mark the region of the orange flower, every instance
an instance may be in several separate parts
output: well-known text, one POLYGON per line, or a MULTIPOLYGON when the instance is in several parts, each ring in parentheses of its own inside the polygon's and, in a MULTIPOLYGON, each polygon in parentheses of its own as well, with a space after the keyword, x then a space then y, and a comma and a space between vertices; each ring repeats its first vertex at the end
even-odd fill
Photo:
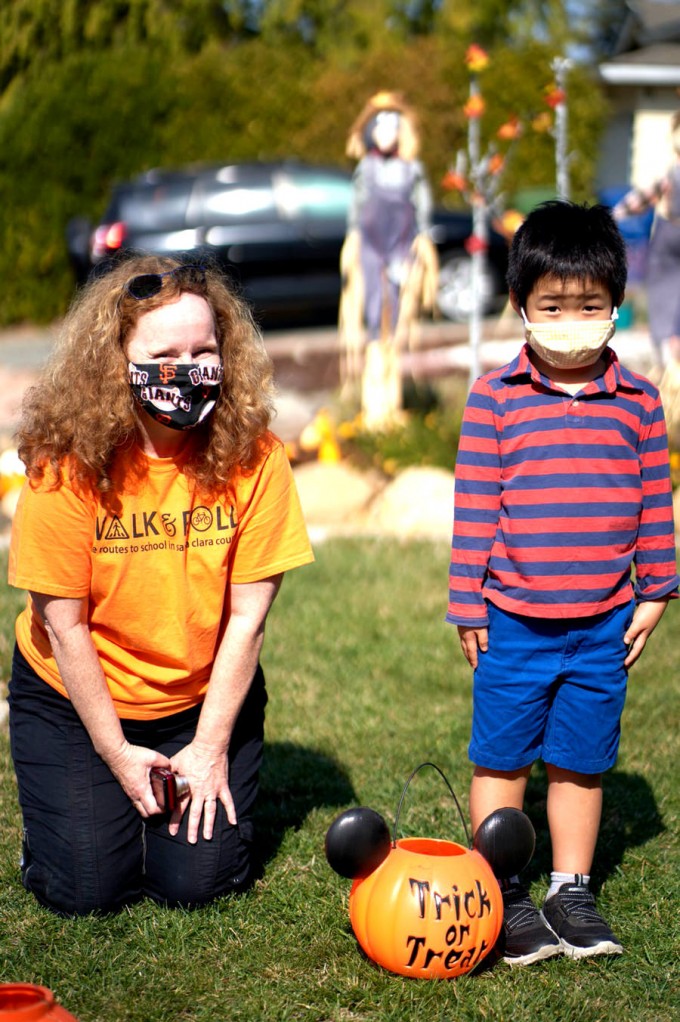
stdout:
POLYGON ((521 135, 522 127, 521 123, 517 117, 513 117, 508 121, 501 125, 497 132, 497 136, 501 139, 510 141, 516 139, 521 135))
POLYGON ((532 129, 538 133, 544 133, 551 130, 553 123, 552 115, 549 112, 545 111, 535 117, 532 123, 532 129))
POLYGON ((479 118, 484 114, 485 108, 485 102, 482 96, 478 94, 474 94, 470 96, 463 109, 465 116, 469 118, 479 118))
POLYGON ((502 155, 498 153, 494 153, 489 159, 488 168, 490 174, 495 175, 500 173, 504 166, 504 159, 502 155))
POLYGON ((448 170, 441 182, 442 187, 447 190, 453 190, 464 191, 468 186, 466 178, 461 174, 453 170, 448 170))
POLYGON ((466 52, 465 58, 465 62, 470 71, 474 73, 481 72, 488 66, 489 60, 488 53, 476 44, 471 44, 466 52))
POLYGON ((550 107, 554 109, 559 105, 565 102, 566 98, 566 94, 564 90, 560 89, 555 86, 551 86, 547 88, 545 101, 550 107))

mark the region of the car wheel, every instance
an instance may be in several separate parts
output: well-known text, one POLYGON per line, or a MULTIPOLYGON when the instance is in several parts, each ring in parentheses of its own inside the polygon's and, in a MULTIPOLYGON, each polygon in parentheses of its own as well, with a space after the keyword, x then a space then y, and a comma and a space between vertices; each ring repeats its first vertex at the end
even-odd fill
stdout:
MULTIPOLYGON (((443 257, 440 265, 437 296, 438 309, 445 318, 458 322, 463 322, 469 320, 473 306, 472 279, 472 258, 463 252, 443 257)), ((484 268, 481 283, 481 310, 484 315, 488 314, 493 310, 496 293, 496 285, 494 271, 487 262, 484 268)))

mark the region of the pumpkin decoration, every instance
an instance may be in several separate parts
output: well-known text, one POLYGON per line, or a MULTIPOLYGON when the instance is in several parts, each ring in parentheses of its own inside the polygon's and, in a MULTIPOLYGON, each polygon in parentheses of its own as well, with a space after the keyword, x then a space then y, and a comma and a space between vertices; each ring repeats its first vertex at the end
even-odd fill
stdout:
MULTIPOLYGON (((412 772, 403 790, 395 818, 391 845, 386 848, 382 817, 365 807, 344 812, 329 828, 326 841, 326 853, 330 866, 346 877, 349 873, 355 878, 349 896, 349 918, 358 943, 369 958, 394 973, 415 978, 452 978, 472 971, 493 948, 500 933, 503 916, 502 894, 492 865, 482 853, 486 843, 483 836, 480 849, 470 847, 469 835, 456 795, 441 770, 432 763, 423 763, 412 772), (415 837, 397 838, 397 827, 405 794, 414 775, 426 765, 434 768, 444 780, 457 806, 467 840, 467 847, 449 840, 415 837)), ((492 844, 498 864, 524 865, 528 849, 527 828, 503 809, 494 814, 495 823, 483 830, 487 845, 492 844), (508 838, 508 846, 517 838, 517 847, 504 849, 503 834, 508 838)), ((532 833, 531 822, 524 818, 532 833)))
POLYGON ((450 978, 469 972, 492 950, 500 931, 503 915, 503 903, 499 886, 488 863, 479 853, 450 841, 420 838, 406 838, 397 841, 383 863, 368 877, 355 879, 349 898, 350 920, 359 944, 370 958, 397 974, 423 978, 450 978))
POLYGON ((74 1016, 69 1013, 57 1003, 52 992, 44 987, 28 983, 9 983, 0 985, 0 1021, 7 1022, 14 1020, 18 1022, 77 1022, 74 1016))

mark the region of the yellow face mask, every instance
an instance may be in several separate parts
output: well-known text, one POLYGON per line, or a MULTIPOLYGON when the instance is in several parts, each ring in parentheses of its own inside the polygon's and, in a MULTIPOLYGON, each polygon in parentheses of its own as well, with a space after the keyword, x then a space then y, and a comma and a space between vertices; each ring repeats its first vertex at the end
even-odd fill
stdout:
POLYGON ((525 327, 525 339, 532 350, 545 362, 552 367, 564 369, 587 367, 595 363, 615 332, 615 321, 618 317, 618 310, 614 308, 610 319, 600 320, 561 321, 534 323, 529 322, 523 309, 521 311, 525 327))

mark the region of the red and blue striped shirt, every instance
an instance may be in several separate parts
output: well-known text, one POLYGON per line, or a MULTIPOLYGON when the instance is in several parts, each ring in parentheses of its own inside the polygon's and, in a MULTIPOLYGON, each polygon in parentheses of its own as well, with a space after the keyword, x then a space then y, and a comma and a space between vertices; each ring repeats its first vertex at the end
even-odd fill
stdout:
POLYGON ((676 572, 673 513, 666 427, 658 391, 648 379, 623 367, 611 349, 605 349, 606 371, 574 395, 567 394, 532 366, 525 345, 512 363, 479 378, 471 389, 464 416, 455 471, 455 509, 447 621, 478 628, 487 625, 486 599, 508 611, 532 617, 565 618, 597 615, 632 599, 647 600, 676 595, 680 580, 676 572))

